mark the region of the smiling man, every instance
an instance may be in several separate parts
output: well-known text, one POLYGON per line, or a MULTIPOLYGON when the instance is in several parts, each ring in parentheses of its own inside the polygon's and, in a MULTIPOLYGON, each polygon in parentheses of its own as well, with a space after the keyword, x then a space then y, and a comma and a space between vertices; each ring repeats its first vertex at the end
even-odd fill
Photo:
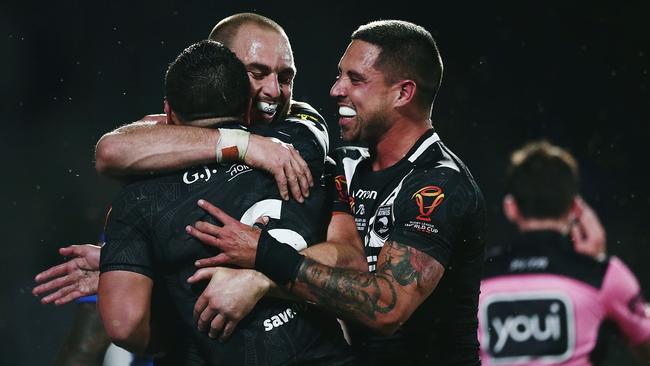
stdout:
POLYGON ((352 209, 358 234, 363 239, 369 272, 334 267, 306 257, 273 239, 264 231, 253 230, 230 218, 215 207, 203 202, 201 206, 223 223, 222 227, 203 222, 187 228, 189 232, 206 243, 224 250, 211 263, 229 263, 261 271, 280 284, 287 283, 292 293, 328 309, 350 322, 352 344, 362 364, 383 365, 408 364, 479 365, 476 318, 480 279, 484 256, 483 236, 485 209, 483 197, 467 167, 442 142, 432 126, 431 115, 434 99, 441 81, 442 63, 434 39, 424 28, 404 21, 377 21, 362 26, 352 34, 352 40, 339 63, 339 75, 330 93, 338 101, 342 136, 347 141, 368 143, 369 149, 345 148, 338 152, 339 165, 343 173, 337 177, 339 191, 336 212, 348 212, 352 209))

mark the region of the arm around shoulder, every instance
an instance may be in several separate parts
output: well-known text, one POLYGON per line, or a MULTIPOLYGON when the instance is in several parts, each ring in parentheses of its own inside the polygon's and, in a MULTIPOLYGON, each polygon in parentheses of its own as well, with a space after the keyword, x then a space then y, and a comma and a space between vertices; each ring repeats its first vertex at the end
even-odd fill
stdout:
POLYGON ((104 135, 98 142, 96 148, 96 169, 98 173, 113 177, 148 174, 152 172, 171 171, 195 165, 215 162, 215 145, 219 135, 218 130, 198 127, 170 125, 150 121, 146 119, 126 125, 104 135))

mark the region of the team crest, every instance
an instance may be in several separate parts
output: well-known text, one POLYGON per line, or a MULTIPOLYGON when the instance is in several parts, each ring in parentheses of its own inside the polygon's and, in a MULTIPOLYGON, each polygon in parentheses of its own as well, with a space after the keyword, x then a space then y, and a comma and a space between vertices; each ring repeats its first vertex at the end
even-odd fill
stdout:
POLYGON ((392 205, 385 205, 379 207, 376 214, 374 218, 374 229, 375 233, 383 239, 386 239, 391 230, 393 225, 392 210, 392 205))
POLYGON ((434 212, 435 208, 439 206, 444 200, 444 194, 441 188, 437 186, 430 185, 422 188, 413 194, 412 199, 414 199, 419 209, 419 214, 416 219, 424 221, 431 221, 430 215, 434 212))
POLYGON ((344 175, 337 175, 334 179, 335 187, 337 191, 339 201, 349 203, 350 199, 349 201, 347 190, 347 183, 346 179, 344 175))

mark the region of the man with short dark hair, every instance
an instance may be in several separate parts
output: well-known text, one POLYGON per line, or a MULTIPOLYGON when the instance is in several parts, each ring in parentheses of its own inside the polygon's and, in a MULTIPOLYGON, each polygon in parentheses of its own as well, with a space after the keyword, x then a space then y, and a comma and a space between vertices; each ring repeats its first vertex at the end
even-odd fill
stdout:
POLYGON ((557 218, 563 216, 572 205, 578 193, 578 168, 576 160, 566 151, 545 141, 526 144, 526 145, 512 153, 510 164, 506 173, 506 189, 509 195, 506 199, 508 204, 513 203, 512 199, 516 200, 518 209, 524 217, 547 218, 557 218))
POLYGON ((249 98, 248 94, 249 82, 241 62, 223 47, 219 47, 210 42, 204 41, 196 44, 184 50, 168 68, 165 79, 165 93, 166 97, 165 110, 168 120, 168 124, 213 125, 234 120, 240 123, 242 116, 242 112, 248 108, 249 98))
POLYGON ((625 265, 616 257, 607 258, 604 253, 605 232, 595 213, 578 195, 578 167, 575 159, 565 150, 545 141, 529 143, 512 153, 506 176, 506 196, 503 202, 504 214, 521 232, 506 245, 497 248, 486 265, 485 277, 482 282, 479 311, 479 336, 483 365, 597 364, 604 353, 599 352, 599 331, 605 320, 612 321, 645 361, 650 361, 650 309, 643 299, 638 281, 625 265), (580 254, 585 247, 601 249, 599 253, 580 254))
MULTIPOLYGON (((159 362, 174 365, 236 364, 241 365, 310 363, 319 364, 341 364, 351 361, 337 321, 316 310, 290 301, 270 298, 261 300, 239 324, 239 331, 226 342, 219 342, 197 328, 193 313, 194 304, 205 287, 188 284, 187 279, 194 271, 194 261, 216 253, 188 235, 183 229, 186 225, 208 217, 196 204, 198 198, 205 197, 221 203, 228 212, 251 225, 259 214, 267 217, 271 235, 300 249, 323 239, 319 224, 325 219, 321 208, 325 192, 317 186, 305 202, 283 201, 271 179, 263 173, 238 163, 214 164, 192 167, 186 171, 145 179, 128 184, 113 202, 106 229, 106 243, 102 248, 98 303, 104 325, 113 342, 136 353, 163 353, 159 362)), ((244 133, 244 128, 239 124, 249 104, 249 82, 244 65, 229 49, 217 42, 202 41, 185 49, 168 68, 165 82, 167 123, 200 127, 220 127, 222 135, 244 133)), ((261 296, 270 281, 254 271, 239 271, 236 280, 261 296), (258 276, 261 281, 250 281, 258 276)), ((275 129, 262 129, 257 133, 265 133, 277 138, 290 138, 312 133, 301 128, 299 124, 286 124, 275 129)))
POLYGON ((224 250, 211 263, 228 263, 259 270, 279 284, 288 284, 291 292, 332 311, 352 325, 352 345, 362 364, 383 365, 408 364, 479 365, 476 316, 480 278, 484 254, 483 234, 485 209, 482 195, 468 169, 442 142, 432 127, 431 112, 442 74, 442 65, 435 41, 428 31, 412 23, 391 20, 374 22, 362 26, 352 34, 352 39, 339 64, 339 75, 330 93, 338 101, 342 136, 345 140, 366 142, 370 149, 346 148, 339 152, 340 174, 336 180, 339 191, 336 212, 348 212, 352 209, 359 236, 364 240, 369 272, 341 268, 320 263, 278 243, 265 232, 250 230, 207 203, 202 206, 225 225, 220 227, 207 223, 198 223, 189 231, 206 243, 224 250))

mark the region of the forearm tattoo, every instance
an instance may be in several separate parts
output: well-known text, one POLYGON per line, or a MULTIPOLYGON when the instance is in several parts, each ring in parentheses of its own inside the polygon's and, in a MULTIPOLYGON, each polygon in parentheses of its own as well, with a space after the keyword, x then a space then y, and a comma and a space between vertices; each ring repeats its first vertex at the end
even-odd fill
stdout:
POLYGON ((296 284, 305 286, 308 292, 308 296, 313 302, 325 306, 341 315, 361 320, 362 316, 375 321, 378 314, 384 314, 393 310, 397 305, 399 287, 409 285, 415 282, 420 289, 426 281, 432 281, 434 271, 432 258, 408 246, 389 241, 383 247, 383 260, 380 259, 377 273, 368 273, 345 269, 328 267, 306 258, 300 268, 297 278, 296 284))
POLYGON ((433 259, 429 256, 411 247, 391 241, 386 243, 384 247, 388 246, 385 255, 385 262, 377 271, 381 273, 391 273, 396 282, 402 286, 406 286, 416 281, 417 288, 421 288, 432 280, 434 276, 434 270, 433 259))
POLYGON ((374 320, 377 313, 386 313, 391 311, 395 306, 397 299, 396 289, 390 279, 383 275, 373 274, 325 266, 306 258, 299 270, 297 281, 305 285, 309 292, 310 297, 316 302, 344 315, 349 315, 353 317, 364 316, 374 320))

